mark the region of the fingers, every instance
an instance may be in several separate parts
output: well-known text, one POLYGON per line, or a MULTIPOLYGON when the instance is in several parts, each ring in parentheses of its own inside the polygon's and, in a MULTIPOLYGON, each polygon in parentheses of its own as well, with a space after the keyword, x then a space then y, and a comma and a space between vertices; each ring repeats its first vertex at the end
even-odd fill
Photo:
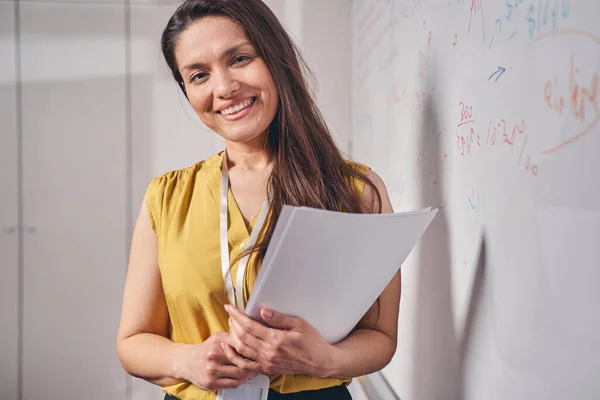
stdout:
POLYGON ((258 373, 258 371, 244 369, 234 365, 223 366, 219 369, 218 373, 219 375, 219 379, 229 379, 245 381, 250 378, 254 378, 258 373))
POLYGON ((237 352, 244 357, 253 360, 258 360, 258 351, 262 346, 262 342, 258 339, 247 332, 234 320, 230 318, 229 322, 230 326, 231 341, 234 343, 230 343, 237 352))
POLYGON ((225 354, 220 344, 226 341, 230 342, 232 340, 229 334, 224 334, 222 335, 216 335, 212 338, 213 342, 211 346, 206 355, 207 361, 217 365, 223 364, 224 365, 234 365, 225 354))
MULTIPOLYGON (((190 381, 195 385, 206 390, 212 391, 214 390, 236 388, 245 383, 248 379, 256 377, 258 373, 256 369, 242 368, 252 364, 239 362, 235 357, 235 350, 230 346, 229 356, 225 351, 225 342, 229 347, 233 342, 233 335, 227 332, 216 332, 207 340, 202 344, 203 348, 202 361, 198 371, 194 376, 197 377, 197 381, 190 381), (236 359, 235 363, 230 360, 230 357, 236 359)), ((238 358, 243 360, 243 357, 237 355, 238 358)))
POLYGON ((241 356, 236 352, 234 348, 227 344, 223 343, 222 346, 223 350, 229 361, 233 363, 238 369, 247 373, 251 373, 254 375, 248 377, 256 377, 261 370, 259 363, 253 360, 245 358, 241 356))
POLYGON ((236 308, 226 304, 225 308, 228 313, 233 321, 237 322, 244 331, 250 335, 262 340, 268 336, 270 329, 266 327, 262 324, 252 319, 240 311, 236 308))
POLYGON ((258 372, 254 371, 242 370, 232 363, 231 365, 227 365, 211 362, 206 368, 206 376, 201 386, 198 386, 210 390, 214 390, 228 388, 236 388, 244 384, 247 380, 256 376, 258 372))
MULTIPOLYGON (((224 350, 225 344, 221 344, 218 351, 211 351, 206 368, 206 388, 209 390, 236 388, 245 383, 248 379, 257 377, 258 371, 241 368, 230 360, 224 350)), ((235 352, 230 346, 231 352, 235 352)))
POLYGON ((290 316, 267 309, 262 308, 261 311, 261 316, 264 321, 270 326, 282 330, 289 330, 300 327, 301 321, 299 318, 295 318, 290 316))

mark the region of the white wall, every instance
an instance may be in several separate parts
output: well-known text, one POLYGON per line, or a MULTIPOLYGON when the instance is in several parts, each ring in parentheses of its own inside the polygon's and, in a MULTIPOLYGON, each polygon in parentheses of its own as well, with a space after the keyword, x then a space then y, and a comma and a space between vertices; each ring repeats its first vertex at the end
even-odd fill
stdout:
POLYGON ((350 4, 348 0, 302 0, 303 15, 301 46, 305 59, 317 78, 317 88, 316 95, 317 101, 338 144, 341 148, 347 151, 351 134, 351 92, 350 88, 351 76, 351 70, 349 61, 351 51, 350 28, 350 4))
POLYGON ((73 4, 46 2, 20 4, 19 22, 20 54, 22 127, 19 133, 22 140, 23 199, 22 204, 24 233, 23 240, 23 320, 22 395, 23 399, 46 398, 51 394, 57 398, 68 398, 76 395, 91 400, 119 397, 127 384, 114 350, 127 252, 127 175, 127 124, 125 31, 123 5, 73 4))

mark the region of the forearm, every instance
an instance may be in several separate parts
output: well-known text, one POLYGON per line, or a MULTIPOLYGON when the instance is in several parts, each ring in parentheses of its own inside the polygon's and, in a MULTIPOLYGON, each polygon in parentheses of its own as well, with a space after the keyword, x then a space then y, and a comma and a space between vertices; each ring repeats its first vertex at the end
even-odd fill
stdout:
POLYGON ((181 351, 185 351, 185 344, 178 344, 160 335, 148 333, 140 333, 124 339, 119 340, 117 346, 117 352, 124 370, 132 375, 157 385, 162 386, 168 386, 184 381, 179 377, 177 360, 181 358, 177 356, 181 351))
POLYGON ((370 329, 357 329, 350 334, 346 339, 333 346, 332 355, 328 369, 327 376, 343 378, 351 378, 370 374, 383 368, 391 361, 396 349, 396 342, 384 333, 370 329))

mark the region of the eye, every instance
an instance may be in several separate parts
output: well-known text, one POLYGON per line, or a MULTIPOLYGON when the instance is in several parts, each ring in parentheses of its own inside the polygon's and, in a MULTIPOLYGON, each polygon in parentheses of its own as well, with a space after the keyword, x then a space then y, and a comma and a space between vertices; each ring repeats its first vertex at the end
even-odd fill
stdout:
POLYGON ((191 83, 199 82, 201 80, 208 76, 208 74, 204 72, 200 72, 190 76, 189 81, 191 83))
POLYGON ((247 55, 237 55, 233 60, 232 64, 238 64, 243 63, 251 59, 251 57, 247 55))

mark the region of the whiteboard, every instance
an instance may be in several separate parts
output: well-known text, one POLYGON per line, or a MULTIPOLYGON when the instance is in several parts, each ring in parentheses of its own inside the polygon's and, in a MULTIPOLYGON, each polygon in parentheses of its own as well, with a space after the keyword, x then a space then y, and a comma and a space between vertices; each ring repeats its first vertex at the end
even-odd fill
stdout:
POLYGON ((371 166, 385 181, 396 212, 433 205, 442 209, 419 245, 404 264, 398 347, 395 357, 382 372, 401 399, 600 399, 600 107, 598 103, 598 76, 600 72, 600 2, 596 0, 352 0, 352 157, 371 166))

